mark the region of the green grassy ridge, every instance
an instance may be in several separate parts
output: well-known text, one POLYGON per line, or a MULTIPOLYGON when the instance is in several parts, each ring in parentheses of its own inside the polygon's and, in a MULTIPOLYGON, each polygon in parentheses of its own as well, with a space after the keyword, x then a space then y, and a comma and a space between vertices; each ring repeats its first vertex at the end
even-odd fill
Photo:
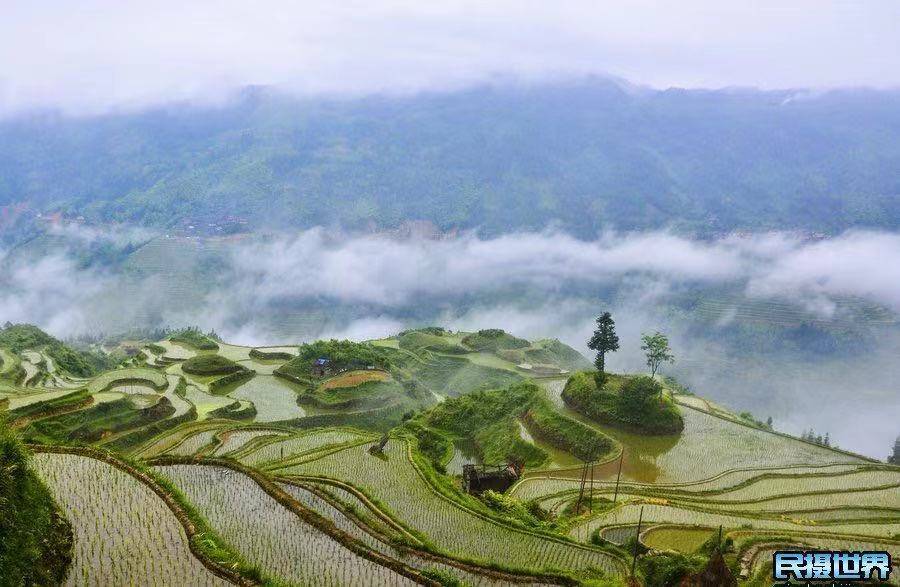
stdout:
POLYGON ((535 436, 556 447, 569 453, 586 462, 599 461, 609 457, 617 448, 617 444, 612 439, 601 432, 557 412, 549 401, 541 395, 541 400, 521 417, 531 433, 535 436))
POLYGON ((423 417, 423 424, 455 437, 469 440, 473 442, 483 462, 492 463, 504 463, 509 456, 521 459, 528 465, 535 466, 544 463, 548 457, 546 452, 522 440, 516 420, 537 400, 539 389, 532 383, 520 383, 504 389, 478 391, 446 400, 433 408, 423 417))
POLYGON ((529 341, 511 335, 500 329, 485 329, 465 336, 461 341, 468 347, 478 351, 496 352, 501 350, 520 349, 526 348, 532 346, 529 341))
POLYGON ((72 556, 74 540, 71 526, 60 513, 49 491, 29 466, 30 453, 17 436, 0 417, 0 581, 5 585, 47 585, 60 584, 64 581, 72 556))
POLYGON ((10 418, 14 420, 39 417, 43 414, 47 414, 76 407, 80 405, 84 405, 87 400, 92 400, 92 394, 86 389, 77 389, 67 394, 47 400, 32 403, 15 409, 9 412, 10 418))
POLYGON ((320 414, 305 416, 299 418, 270 422, 274 425, 300 429, 324 427, 356 427, 364 429, 385 432, 399 424, 402 420, 403 416, 412 410, 414 406, 407 402, 399 401, 382 407, 366 410, 328 414, 320 414))
POLYGON ((114 401, 100 404, 81 410, 56 416, 30 423, 23 433, 27 441, 43 444, 69 444, 81 442, 95 442, 102 439, 105 434, 120 432, 144 426, 171 417, 176 411, 167 398, 163 397, 153 406, 141 409, 134 408, 129 398, 125 397, 114 401))
POLYGON ((196 407, 192 405, 190 409, 180 416, 172 418, 168 418, 154 422, 148 425, 123 435, 107 443, 103 446, 121 453, 127 453, 143 443, 156 437, 182 424, 191 422, 196 420, 197 414, 196 407))
POLYGON ((408 350, 414 352, 420 352, 424 350, 452 354, 463 354, 471 352, 473 350, 462 345, 459 341, 449 339, 445 336, 420 330, 415 330, 411 331, 405 331, 397 336, 398 343, 401 349, 408 350))
POLYGON ((214 354, 201 354, 185 360, 181 366, 183 372, 189 374, 201 376, 216 375, 226 375, 244 369, 243 366, 235 362, 220 355, 214 354))
POLYGON ((220 418, 234 420, 248 420, 254 418, 257 414, 257 410, 255 406, 252 402, 242 408, 240 400, 233 403, 210 411, 207 416, 214 418, 220 418))
POLYGON ((275 351, 267 351, 253 347, 249 352, 249 357, 261 361, 273 361, 278 360, 289 361, 295 358, 295 355, 291 353, 275 351))
POLYGON ((195 328, 187 328, 169 335, 169 340, 187 345, 198 350, 218 350, 219 347, 217 342, 207 335, 204 334, 195 328))
POLYGON ((548 459, 546 452, 521 438, 517 420, 521 418, 532 434, 560 449, 570 453, 583 460, 598 460, 615 449, 615 442, 599 431, 558 413, 536 384, 524 381, 502 389, 480 391, 447 400, 431 409, 423 420, 427 425, 473 441, 484 462, 504 462, 508 456, 518 457, 530 466, 539 466, 548 459), (487 461, 489 457, 498 461, 487 461))
POLYGON ((225 395, 237 387, 256 376, 256 371, 238 365, 239 369, 212 381, 207 385, 208 392, 213 395, 225 395))
POLYGON ((658 382, 646 377, 624 378, 620 376, 608 375, 603 387, 598 388, 593 372, 580 372, 571 376, 567 382, 561 396, 566 405, 590 420, 648 434, 656 434, 663 435, 680 433, 684 428, 684 422, 675 403, 663 393, 663 388, 658 382))

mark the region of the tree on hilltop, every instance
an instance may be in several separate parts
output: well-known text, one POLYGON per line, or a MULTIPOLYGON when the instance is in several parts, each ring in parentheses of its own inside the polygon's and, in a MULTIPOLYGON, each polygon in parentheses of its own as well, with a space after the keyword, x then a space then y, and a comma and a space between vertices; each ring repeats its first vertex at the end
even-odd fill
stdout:
POLYGON ((597 351, 594 363, 599 372, 605 372, 605 354, 608 352, 616 352, 619 348, 619 339, 615 331, 615 323, 611 316, 610 312, 604 312, 596 319, 597 327, 588 343, 588 348, 597 351))
POLYGON ((651 371, 651 377, 655 377, 660 366, 663 362, 674 363, 675 357, 671 350, 667 336, 658 331, 653 334, 642 334, 642 341, 643 343, 641 348, 645 353, 647 364, 651 371))

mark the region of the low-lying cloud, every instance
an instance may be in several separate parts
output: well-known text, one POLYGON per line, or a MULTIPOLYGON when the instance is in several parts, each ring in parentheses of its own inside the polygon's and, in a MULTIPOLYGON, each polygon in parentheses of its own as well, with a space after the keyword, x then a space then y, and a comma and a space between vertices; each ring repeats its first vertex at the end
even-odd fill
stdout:
MULTIPOLYGON (((587 354, 586 342, 598 311, 614 312, 623 348, 608 359, 612 369, 632 372, 644 369, 639 335, 658 328, 670 335, 678 362, 668 370, 703 394, 763 418, 771 415, 779 427, 796 433, 807 427, 829 432, 840 445, 880 457, 895 434, 898 412, 896 352, 900 349, 900 330, 894 317, 900 310, 900 234, 857 230, 820 241, 780 232, 699 242, 664 231, 632 234, 608 233, 588 242, 557 232, 521 233, 486 239, 470 234, 439 240, 333 233, 315 228, 296 234, 217 242, 210 256, 194 265, 159 263, 122 268, 80 264, 63 249, 36 259, 12 251, 0 258, 0 322, 34 322, 61 337, 191 324, 215 330, 227 340, 247 344, 279 344, 325 337, 364 339, 386 336, 406 327, 434 324, 464 330, 497 327, 528 338, 556 337, 587 354), (763 330, 794 329, 806 322, 823 325, 824 330, 800 330, 791 350, 772 350, 769 337, 743 342, 741 305, 774 302, 778 312, 794 307, 788 325, 778 315, 758 317, 763 330), (879 327, 869 329, 846 309, 863 307, 878 312, 879 327), (717 302, 718 314, 700 316, 685 299, 717 302), (844 337, 840 352, 815 349, 830 336, 844 337), (849 324, 864 333, 865 345, 841 334, 849 324), (810 413, 810 403, 826 407, 810 413), (868 412, 853 408, 858 399, 868 412)), ((147 234, 111 234, 80 230, 67 236, 77 252, 95 240, 133 248, 147 234)), ((172 250, 204 248, 202 241, 172 239, 164 243, 172 250)))

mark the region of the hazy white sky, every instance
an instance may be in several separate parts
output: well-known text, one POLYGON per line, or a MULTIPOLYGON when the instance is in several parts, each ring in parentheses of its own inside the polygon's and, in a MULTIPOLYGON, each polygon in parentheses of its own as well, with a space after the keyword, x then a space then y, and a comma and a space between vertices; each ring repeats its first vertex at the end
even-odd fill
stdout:
POLYGON ((716 87, 736 85, 768 88, 857 86, 900 87, 900 0, 756 0, 749 2, 710 0, 547 1, 467 0, 418 1, 156 0, 0 0, 0 113, 51 105, 77 113, 136 107, 179 99, 218 100, 234 88, 249 84, 275 85, 298 92, 335 93, 401 92, 453 88, 493 79, 542 79, 608 73, 648 86, 716 87))

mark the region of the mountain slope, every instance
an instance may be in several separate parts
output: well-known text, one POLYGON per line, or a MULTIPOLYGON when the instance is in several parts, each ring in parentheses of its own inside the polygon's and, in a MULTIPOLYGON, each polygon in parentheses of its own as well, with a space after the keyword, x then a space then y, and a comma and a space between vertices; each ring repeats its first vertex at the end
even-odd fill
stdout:
POLYGON ((456 93, 335 101, 290 98, 253 88, 226 107, 206 109, 181 105, 142 113, 81 119, 36 116, 0 122, 0 223, 58 209, 99 221, 127 221, 159 226, 225 223, 237 216, 257 226, 339 224, 354 227, 394 227, 408 220, 428 220, 441 229, 478 228, 487 233, 540 228, 553 222, 585 237, 606 224, 632 230, 668 226, 704 233, 741 228, 799 228, 827 231, 862 225, 895 228, 900 224, 900 106, 896 92, 845 91, 810 98, 796 92, 718 91, 629 91, 610 81, 596 80, 570 84, 529 87, 484 87, 456 93))

